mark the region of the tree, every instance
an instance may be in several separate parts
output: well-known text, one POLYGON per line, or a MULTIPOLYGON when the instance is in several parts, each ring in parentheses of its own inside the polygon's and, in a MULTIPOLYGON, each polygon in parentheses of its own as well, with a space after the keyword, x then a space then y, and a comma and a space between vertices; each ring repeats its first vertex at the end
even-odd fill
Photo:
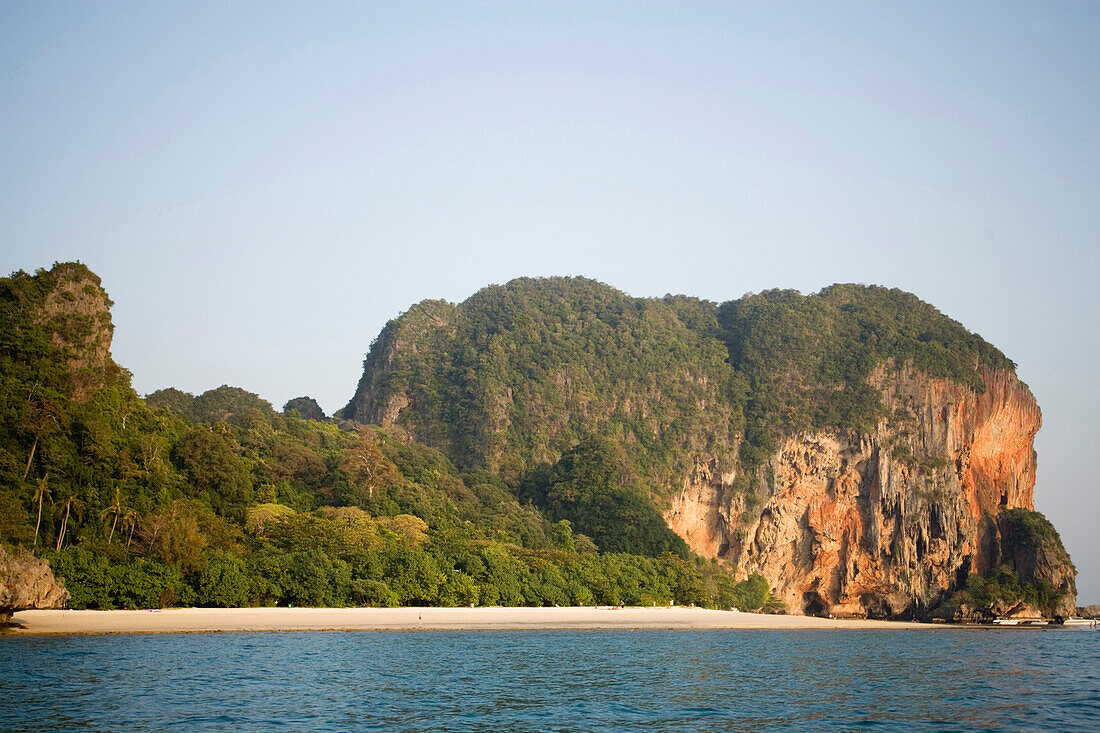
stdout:
POLYGON ((126 510, 121 504, 119 488, 116 485, 113 503, 100 513, 101 519, 110 516, 112 517, 112 522, 108 540, 108 545, 110 545, 113 538, 113 534, 120 517, 125 515, 126 510))
POLYGON ((289 414, 296 411, 300 417, 305 420, 324 421, 326 417, 324 412, 317 402, 313 398, 306 396, 291 399, 284 405, 283 410, 284 414, 289 414))
POLYGON ((312 489, 316 489, 322 485, 327 477, 327 472, 325 464, 315 451, 303 445, 283 439, 275 442, 271 452, 273 477, 277 479, 285 479, 299 485, 304 485, 312 489))
POLYGON ((243 562, 239 557, 223 552, 212 552, 200 572, 197 585, 197 601, 199 605, 217 607, 241 607, 248 603, 248 579, 243 562))
POLYGON ((336 606, 345 605, 352 586, 349 566, 343 561, 332 557, 317 548, 291 554, 288 570, 287 600, 296 604, 306 606, 336 606))
POLYGON ((248 426, 256 418, 267 419, 274 415, 274 411, 270 403, 256 395, 241 388, 224 385, 208 391, 196 397, 192 405, 192 417, 197 420, 211 423, 222 422, 237 426, 248 426))
POLYGON ((552 520, 568 520, 576 530, 591 537, 603 552, 621 552, 655 556, 667 551, 685 556, 689 553, 683 540, 672 532, 641 489, 629 481, 623 454, 610 441, 596 438, 584 441, 563 455, 544 479, 546 484, 529 489, 536 502, 543 505, 552 520))
POLYGON ((738 583, 735 589, 736 606, 741 610, 750 611, 755 611, 765 606, 770 596, 770 589, 766 578, 759 574, 753 573, 745 580, 738 583))
POLYGON ((416 516, 405 514, 400 514, 390 519, 389 528, 411 546, 417 546, 426 540, 428 535, 428 526, 423 520, 416 516))
POLYGON ((183 416, 191 416, 195 400, 194 395, 170 387, 158 390, 146 396, 145 400, 147 404, 155 409, 162 408, 176 413, 183 416))
POLYGON ((572 553, 576 552, 576 543, 572 529, 572 524, 566 519, 562 519, 552 526, 552 537, 555 545, 564 552, 572 553))
POLYGON ((122 515, 123 529, 128 529, 129 531, 126 546, 128 549, 131 544, 139 515, 135 510, 127 508, 122 515))
POLYGON ((48 481, 49 475, 48 473, 37 480, 34 498, 38 505, 37 514, 37 520, 35 529, 34 542, 33 546, 37 547, 37 542, 41 521, 43 501, 50 498, 50 490, 48 487, 48 481))
POLYGON ((374 434, 369 432, 363 432, 354 446, 346 450, 340 466, 357 485, 364 487, 368 490, 368 498, 373 499, 375 489, 381 489, 398 484, 401 477, 394 465, 383 453, 374 434))
POLYGON ((242 522, 245 518, 245 509, 251 497, 252 483, 249 471, 235 449, 230 437, 226 431, 200 425, 187 433, 177 444, 173 453, 173 457, 199 495, 205 494, 216 512, 242 522))
POLYGON ((202 505, 192 501, 181 500, 174 503, 167 515, 167 521, 162 522, 150 547, 165 564, 177 566, 186 571, 194 571, 200 567, 202 552, 208 541, 199 529, 198 515, 201 510, 202 505))
POLYGON ((57 539, 56 551, 59 551, 63 545, 68 527, 68 523, 71 512, 74 507, 79 511, 83 508, 84 502, 77 497, 75 493, 70 493, 64 498, 65 508, 65 513, 57 539))

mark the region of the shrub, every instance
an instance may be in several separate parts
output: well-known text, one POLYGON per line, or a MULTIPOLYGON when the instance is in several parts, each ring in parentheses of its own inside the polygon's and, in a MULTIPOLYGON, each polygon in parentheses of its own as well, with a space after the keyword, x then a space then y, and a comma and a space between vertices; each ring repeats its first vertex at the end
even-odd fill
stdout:
POLYGON ((249 594, 249 578, 245 570, 244 562, 238 557, 227 553, 215 551, 211 553, 199 574, 196 585, 196 601, 200 606, 221 607, 240 607, 248 604, 249 594))

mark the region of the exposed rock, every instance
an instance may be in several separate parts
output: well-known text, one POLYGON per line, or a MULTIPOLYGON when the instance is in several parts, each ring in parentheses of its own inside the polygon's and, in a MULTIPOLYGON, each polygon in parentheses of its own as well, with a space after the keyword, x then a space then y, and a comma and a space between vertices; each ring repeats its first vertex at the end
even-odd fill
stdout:
POLYGON ((1017 573, 1021 582, 1031 584, 1046 581, 1062 592, 1060 600, 1050 611, 1051 615, 1065 618, 1075 614, 1076 583, 1076 570, 1052 525, 1040 515, 1005 510, 996 518, 996 542, 991 543, 993 555, 989 560, 990 566, 1007 565, 1017 573))
POLYGON ((1043 619, 1044 615, 1040 609, 1033 605, 1021 602, 1012 605, 1004 604, 999 607, 994 607, 993 611, 998 617, 1021 621, 1035 621, 1043 619))
POLYGON ((1023 602, 1012 602, 999 600, 987 606, 981 607, 965 602, 945 604, 928 614, 929 618, 946 621, 953 623, 974 624, 983 624, 990 623, 997 619, 1008 619, 1020 622, 1039 621, 1049 617, 1040 609, 1033 605, 1023 602))
MULTIPOLYGON (((971 572, 984 573, 1007 559, 996 515, 1013 506, 1032 509, 1036 464, 1033 441, 1042 417, 1031 392, 1009 372, 984 369, 985 393, 893 365, 882 368, 872 377, 892 415, 867 434, 846 430, 803 433, 788 438, 759 472, 760 497, 734 491, 736 473, 719 476, 702 460, 664 515, 669 524, 698 554, 719 558, 737 567, 739 577, 760 572, 774 584, 774 592, 795 613, 882 617, 918 615, 934 608, 964 583, 971 572)), ((1024 580, 1043 578, 1063 587, 1073 569, 1048 552, 1013 548, 1011 559, 1024 580)))
POLYGON ((1080 606, 1076 608, 1076 615, 1083 618, 1100 618, 1100 605, 1089 605, 1087 606, 1080 606))
POLYGON ((1074 569, 1059 553, 1023 551, 1005 532, 997 517, 1008 508, 1033 509, 1036 458, 1032 442, 1042 422, 1039 407, 1006 356, 914 296, 871 286, 835 285, 814 296, 773 290, 715 306, 671 295, 660 302, 637 299, 584 279, 519 280, 483 289, 459 305, 427 300, 389 323, 371 347, 356 394, 341 415, 347 419, 381 426, 439 449, 463 470, 489 469, 509 479, 559 457, 589 435, 613 436, 628 454, 669 526, 696 552, 734 567, 739 578, 762 573, 792 613, 885 617, 924 615, 953 597, 972 573, 984 576, 1006 563, 1045 600, 1052 596, 1047 580, 1072 603, 1074 569))
POLYGON ((83 401, 106 384, 119 370, 111 358, 110 349, 113 336, 113 326, 110 314, 111 302, 101 284, 101 279, 81 263, 58 263, 48 272, 39 272, 46 290, 35 314, 36 319, 47 327, 52 334, 55 342, 66 350, 71 378, 71 398, 77 401, 83 401))
POLYGON ((25 550, 12 551, 0 544, 0 624, 7 623, 15 612, 27 609, 44 609, 61 607, 69 600, 69 594, 55 579, 47 563, 36 558, 25 550))
POLYGON ((284 405, 283 410, 284 414, 294 411, 302 418, 307 420, 322 421, 326 420, 326 416, 323 410, 317 402, 313 398, 306 396, 291 399, 284 405))

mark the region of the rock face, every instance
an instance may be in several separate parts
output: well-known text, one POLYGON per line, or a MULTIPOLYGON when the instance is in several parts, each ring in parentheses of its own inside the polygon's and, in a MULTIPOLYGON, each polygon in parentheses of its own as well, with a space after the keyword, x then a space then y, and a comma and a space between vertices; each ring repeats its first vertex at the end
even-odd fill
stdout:
MULTIPOLYGON (((876 371, 873 380, 892 414, 872 432, 832 431, 799 434, 786 439, 760 472, 765 495, 747 497, 732 491, 736 472, 718 476, 705 461, 699 463, 665 514, 667 522, 698 554, 719 558, 737 567, 740 577, 755 572, 765 575, 793 613, 893 617, 924 613, 962 585, 970 572, 983 573, 1003 559, 997 513, 1016 506, 1032 510, 1036 463, 1032 440, 1041 424, 1041 413, 1030 391, 1009 372, 984 369, 985 393, 891 365, 876 371)), ((1046 557, 1031 558, 1034 575, 1060 583, 1066 571, 1046 557)))
POLYGON ((113 335, 113 326, 110 314, 111 302, 101 284, 101 279, 81 263, 58 263, 49 271, 40 270, 35 277, 39 284, 38 297, 32 298, 33 319, 49 333, 54 343, 63 350, 70 377, 69 397, 82 402, 117 376, 119 368, 112 360, 110 351, 113 335))
POLYGON ((1074 615, 1076 595, 1076 570, 1052 525, 1040 515, 1003 510, 996 518, 995 532, 989 545, 991 554, 985 559, 990 567, 1007 566, 1016 572, 1021 582, 1034 585, 1048 582, 1056 589, 1065 591, 1050 611, 1051 615, 1065 618, 1074 615))
POLYGON ((13 613, 20 610, 56 608, 65 604, 69 598, 69 593, 57 583, 47 563, 22 550, 12 552, 0 545, 0 623, 7 623, 13 613))
POLYGON ((541 462, 552 463, 591 435, 613 439, 625 454, 623 482, 636 475, 669 525, 697 554, 722 560, 742 577, 763 574, 791 612, 880 617, 923 615, 965 586, 969 574, 984 575, 1008 563, 1022 582, 1048 581, 1072 597, 1073 568, 1065 554, 1021 551, 997 520, 1008 509, 1033 510, 1036 458, 1032 443, 1042 418, 1032 393, 1015 377, 1015 365, 996 348, 911 294, 872 286, 838 284, 809 297, 790 291, 768 291, 718 305, 681 296, 636 300, 592 280, 522 280, 483 289, 459 305, 427 300, 390 322, 370 349, 357 391, 339 417, 377 425, 443 451, 461 470, 491 470, 516 483, 541 462))

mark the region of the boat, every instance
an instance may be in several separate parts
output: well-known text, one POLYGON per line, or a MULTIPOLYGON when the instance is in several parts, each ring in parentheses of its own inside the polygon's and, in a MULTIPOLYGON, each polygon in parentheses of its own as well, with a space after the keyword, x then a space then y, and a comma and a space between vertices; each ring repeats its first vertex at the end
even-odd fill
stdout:
POLYGON ((1063 625, 1069 627, 1091 627, 1095 620, 1091 619, 1072 617, 1064 620, 1063 625))

